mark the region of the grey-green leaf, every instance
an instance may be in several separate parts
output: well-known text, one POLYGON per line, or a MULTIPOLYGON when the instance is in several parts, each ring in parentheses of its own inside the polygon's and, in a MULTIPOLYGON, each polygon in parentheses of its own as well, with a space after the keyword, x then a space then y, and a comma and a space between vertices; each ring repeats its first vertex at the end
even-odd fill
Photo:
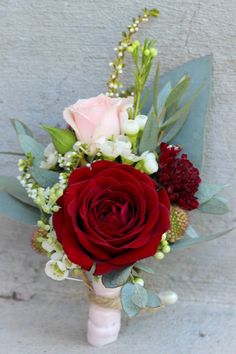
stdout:
POLYGON ((18 221, 22 223, 33 225, 36 225, 38 220, 40 219, 40 214, 38 209, 34 208, 23 203, 13 197, 6 192, 1 190, 0 195, 0 214, 2 214, 10 218, 18 221))
POLYGON ((7 176, 0 176, 0 189, 6 191, 6 192, 22 202, 29 205, 33 207, 37 207, 36 206, 31 198, 29 198, 25 190, 21 185, 17 179, 13 177, 7 176))
POLYGON ((181 250, 195 245, 201 244, 201 243, 213 240, 229 233, 236 228, 229 228, 231 229, 224 230, 220 232, 208 235, 202 235, 197 238, 190 238, 185 236, 184 238, 178 241, 174 244, 170 247, 173 251, 177 250, 181 250))
POLYGON ((186 121, 189 116, 190 111, 190 107, 187 103, 184 107, 183 112, 181 116, 174 125, 173 125, 166 131, 164 133, 161 138, 161 143, 162 141, 167 143, 171 141, 176 137, 183 127, 186 121))
POLYGON ((139 268, 138 269, 150 274, 155 274, 154 270, 142 262, 140 260, 138 263, 137 261, 134 265, 135 268, 139 268))
POLYGON ((16 131, 17 135, 27 135, 33 137, 33 133, 32 132, 25 123, 24 123, 19 120, 15 119, 11 119, 11 122, 13 126, 16 131))
POLYGON ((174 124, 179 120, 182 119, 182 121, 184 116, 184 123, 187 118, 190 110, 190 105, 188 103, 183 106, 183 107, 178 110, 167 120, 163 123, 161 124, 160 129, 164 130, 165 129, 174 124))
POLYGON ((157 145, 157 139, 159 127, 158 126, 157 120, 154 114, 152 112, 149 116, 144 128, 143 132, 142 137, 139 144, 139 152, 140 154, 146 151, 153 151, 156 149, 157 145))
POLYGON ((158 111, 160 115, 165 105, 167 99, 172 89, 171 82, 168 82, 163 86, 158 95, 158 111))
POLYGON ((134 317, 140 312, 140 308, 136 305, 133 303, 132 298, 135 288, 134 284, 130 283, 127 283, 122 287, 121 292, 121 302, 123 309, 128 316, 130 318, 134 317))
MULTIPOLYGON (((205 120, 207 112, 210 93, 211 81, 212 56, 205 56, 200 58, 190 61, 171 71, 161 76, 159 87, 163 87, 170 81, 174 86, 178 82, 180 77, 187 73, 191 78, 191 82, 184 98, 183 103, 188 102, 195 92, 201 87, 205 84, 197 98, 194 101, 191 106, 191 110, 188 118, 183 127, 178 132, 172 143, 183 146, 185 152, 188 153, 189 159, 199 168, 201 168, 203 155, 204 130, 205 126, 205 120)), ((144 114, 148 114, 152 106, 153 100, 151 93, 142 112, 144 114)))
POLYGON ((34 166, 31 168, 31 172, 32 176, 34 179, 40 186, 45 188, 50 187, 59 182, 59 173, 54 171, 50 171, 34 166))
POLYGON ((32 154, 34 158, 33 163, 34 161, 34 165, 39 166, 44 157, 44 147, 33 138, 32 137, 27 135, 19 134, 19 139, 20 145, 24 153, 27 154, 32 153, 32 154))
POLYGON ((141 309, 146 307, 148 299, 148 295, 146 289, 142 286, 138 284, 134 284, 135 286, 133 294, 131 298, 133 303, 141 309))
POLYGON ((161 303, 161 301, 159 297, 151 290, 147 289, 147 291, 148 297, 146 306, 150 308, 155 308, 160 307, 161 303))
POLYGON ((205 203, 200 205, 198 209, 199 210, 204 213, 214 214, 218 215, 222 215, 230 211, 229 205, 227 200, 226 199, 219 196, 214 196, 214 197, 209 200, 209 201, 205 203))
POLYGON ((203 182, 199 185, 198 191, 195 196, 196 196, 200 205, 205 203, 215 196, 220 192, 226 187, 229 185, 210 184, 203 182))
POLYGON ((127 281, 130 275, 132 269, 132 265, 128 267, 124 268, 107 273, 102 276, 102 281, 103 285, 107 288, 115 288, 124 285, 127 281))
POLYGON ((186 92, 187 88, 189 87, 190 81, 191 80, 189 76, 184 75, 181 80, 177 83, 175 87, 173 88, 168 97, 165 104, 167 108, 180 101, 183 96, 186 92))

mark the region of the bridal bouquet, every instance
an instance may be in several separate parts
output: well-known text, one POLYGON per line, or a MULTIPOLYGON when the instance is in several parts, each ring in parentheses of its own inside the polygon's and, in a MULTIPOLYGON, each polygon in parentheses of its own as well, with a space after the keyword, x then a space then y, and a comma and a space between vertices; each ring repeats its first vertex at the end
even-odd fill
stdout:
POLYGON ((198 210, 203 213, 222 214, 228 211, 227 201, 217 194, 226 186, 207 183, 201 179, 200 173, 203 151, 203 134, 209 96, 211 57, 205 57, 189 62, 163 76, 159 74, 159 64, 155 64, 157 56, 156 41, 147 39, 142 43, 132 38, 141 24, 160 14, 157 9, 145 10, 142 15, 134 19, 115 49, 117 53, 116 58, 110 64, 113 70, 107 85, 107 92, 92 98, 80 99, 74 104, 66 108, 63 113, 65 124, 63 129, 47 125, 41 126, 50 136, 51 142, 46 148, 36 141, 32 132, 26 125, 18 120, 12 121, 25 157, 19 160, 20 177, 16 178, 1 176, 1 212, 27 223, 38 224, 31 241, 35 250, 49 258, 44 270, 50 278, 60 281, 67 279, 84 281, 91 302, 88 329, 88 339, 91 344, 100 345, 113 341, 118 336, 121 307, 132 318, 142 311, 157 308, 168 302, 175 302, 175 293, 166 294, 170 299, 144 287, 143 273, 155 273, 143 260, 153 256, 157 266, 162 259, 173 252, 220 236, 230 231, 228 230, 208 235, 200 235, 190 224, 191 214, 198 210), (125 56, 132 60, 134 79, 127 88, 123 88, 119 77, 125 67, 125 56), (153 74, 153 67, 155 71, 153 80, 147 85, 149 74, 153 74))

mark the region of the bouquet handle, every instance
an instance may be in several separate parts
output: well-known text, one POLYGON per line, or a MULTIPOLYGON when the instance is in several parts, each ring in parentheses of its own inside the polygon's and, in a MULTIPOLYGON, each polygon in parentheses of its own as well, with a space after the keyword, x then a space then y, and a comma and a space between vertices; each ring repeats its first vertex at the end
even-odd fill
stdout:
POLYGON ((119 299, 121 287, 115 288, 105 288, 100 279, 92 282, 93 291, 90 295, 89 315, 88 322, 87 337, 88 343, 94 346, 99 347, 113 342, 117 340, 120 329, 121 323, 121 308, 119 299))

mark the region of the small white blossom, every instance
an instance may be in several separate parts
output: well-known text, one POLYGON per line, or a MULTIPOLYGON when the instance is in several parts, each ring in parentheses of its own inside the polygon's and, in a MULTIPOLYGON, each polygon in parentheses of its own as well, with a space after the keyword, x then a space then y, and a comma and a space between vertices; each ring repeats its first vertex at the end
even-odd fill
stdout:
POLYGON ((127 120, 123 122, 123 127, 122 127, 125 133, 126 134, 132 136, 133 136, 137 135, 139 131, 139 127, 138 123, 134 120, 127 120))
POLYGON ((144 168, 148 174, 152 174, 158 171, 158 163, 157 163, 155 155, 153 153, 149 153, 145 156, 144 161, 144 168))
POLYGON ((44 153, 45 161, 42 161, 40 167, 48 170, 54 167, 55 167, 56 164, 58 160, 58 153, 55 148, 53 144, 51 143, 45 148, 44 153))
POLYGON ((139 126, 139 129, 142 130, 143 130, 147 121, 148 117, 144 115, 140 115, 136 116, 135 120, 139 126))
POLYGON ((51 260, 46 263, 45 270, 46 275, 54 280, 58 280, 59 281, 63 280, 67 278, 69 274, 69 272, 63 262, 51 260))

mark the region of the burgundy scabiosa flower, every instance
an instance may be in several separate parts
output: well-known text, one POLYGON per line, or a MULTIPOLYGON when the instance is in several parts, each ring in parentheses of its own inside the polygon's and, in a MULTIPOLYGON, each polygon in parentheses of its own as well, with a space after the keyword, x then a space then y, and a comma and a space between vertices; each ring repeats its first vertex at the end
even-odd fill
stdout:
POLYGON ((162 143, 160 147, 159 168, 157 175, 158 180, 161 185, 165 188, 169 196, 169 198, 172 204, 176 204, 183 208, 183 209, 190 210, 198 208, 199 204, 197 199, 195 195, 201 182, 199 174, 199 170, 189 161, 187 155, 183 153, 179 158, 178 156, 182 149, 181 147, 162 143))

